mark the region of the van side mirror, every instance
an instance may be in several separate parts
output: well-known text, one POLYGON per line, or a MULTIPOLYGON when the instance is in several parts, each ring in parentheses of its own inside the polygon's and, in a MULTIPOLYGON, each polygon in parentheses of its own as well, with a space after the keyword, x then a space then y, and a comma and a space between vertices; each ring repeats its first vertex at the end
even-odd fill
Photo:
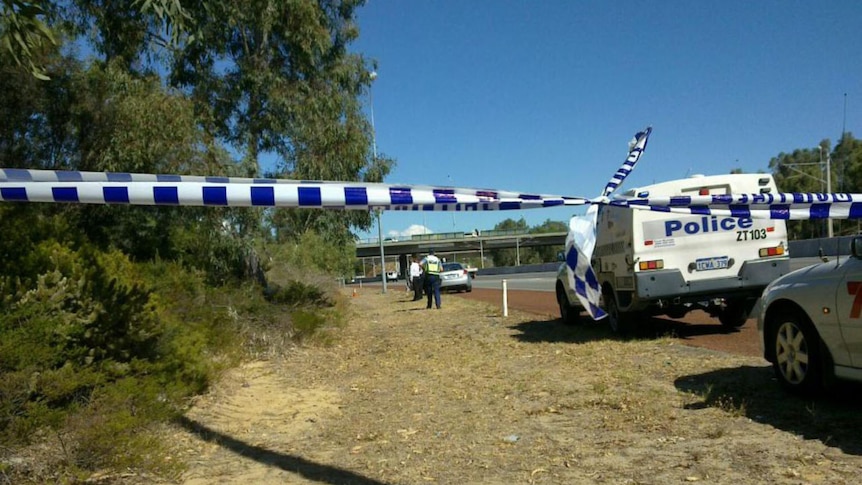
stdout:
POLYGON ((854 257, 858 258, 862 258, 862 237, 854 237, 851 242, 851 253, 854 257))

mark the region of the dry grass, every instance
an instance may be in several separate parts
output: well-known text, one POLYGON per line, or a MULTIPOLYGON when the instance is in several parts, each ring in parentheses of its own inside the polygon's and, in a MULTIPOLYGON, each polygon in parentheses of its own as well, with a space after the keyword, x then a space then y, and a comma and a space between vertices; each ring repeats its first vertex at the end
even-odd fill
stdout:
POLYGON ((407 294, 396 290, 384 295, 367 286, 352 300, 349 323, 329 346, 307 346, 277 363, 261 363, 240 370, 190 412, 183 444, 192 463, 186 483, 225 481, 267 483, 665 483, 707 481, 711 483, 855 483, 862 469, 858 390, 844 389, 849 395, 810 402, 785 395, 771 377, 771 370, 759 359, 687 347, 671 339, 619 341, 600 325, 574 327, 515 312, 505 319, 496 308, 447 295, 443 310, 424 310, 424 302, 410 302, 407 294))

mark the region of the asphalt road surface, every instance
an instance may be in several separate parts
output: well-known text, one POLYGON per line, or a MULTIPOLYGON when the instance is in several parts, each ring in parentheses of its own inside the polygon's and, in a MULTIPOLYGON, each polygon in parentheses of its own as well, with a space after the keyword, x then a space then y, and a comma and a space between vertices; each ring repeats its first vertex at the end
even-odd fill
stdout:
MULTIPOLYGON (((671 319, 667 317, 655 317, 644 323, 648 326, 647 333, 660 336, 669 335, 679 339, 683 344, 745 355, 756 356, 762 355, 755 319, 749 319, 744 326, 738 329, 728 329, 721 325, 718 320, 701 311, 693 311, 681 319, 671 319)), ((548 321, 559 321, 559 310, 554 291, 556 274, 552 272, 500 275, 478 276, 473 280, 473 293, 460 293, 459 296, 470 299, 483 301, 502 306, 502 281, 506 279, 508 308, 534 313, 548 321)), ((819 262, 819 258, 795 258, 790 261, 793 270, 819 262)), ((581 319, 583 325, 607 325, 603 322, 594 322, 584 313, 581 319)))
MULTIPOLYGON (((693 311, 681 319, 671 319, 667 317, 653 317, 644 323, 645 335, 670 336, 677 338, 684 344, 743 355, 756 356, 762 355, 754 317, 749 319, 744 326, 737 329, 728 329, 721 325, 718 320, 701 311, 693 311)), ((451 295, 502 306, 502 284, 506 280, 508 308, 534 313, 545 322, 553 322, 563 325, 559 320, 559 310, 555 296, 556 272, 539 272, 502 275, 479 275, 473 281, 473 291, 469 293, 459 293, 451 295)), ((792 270, 820 262, 819 258, 792 258, 791 265, 792 270)), ((581 320, 582 325, 606 325, 604 321, 594 322, 584 313, 581 320)), ((389 289, 405 289, 404 281, 388 282, 389 289)), ((380 286, 380 281, 365 284, 380 286)), ((614 338, 609 329, 609 338, 614 338)), ((577 331, 577 327, 572 327, 572 331, 577 331)))
MULTIPOLYGON (((508 290, 546 291, 553 292, 555 289, 555 283, 556 273, 552 272, 542 272, 538 273, 524 273, 504 275, 481 275, 476 277, 473 282, 474 288, 495 289, 502 289, 502 280, 506 279, 508 290)), ((793 270, 819 262, 819 258, 791 258, 791 270, 793 270)))

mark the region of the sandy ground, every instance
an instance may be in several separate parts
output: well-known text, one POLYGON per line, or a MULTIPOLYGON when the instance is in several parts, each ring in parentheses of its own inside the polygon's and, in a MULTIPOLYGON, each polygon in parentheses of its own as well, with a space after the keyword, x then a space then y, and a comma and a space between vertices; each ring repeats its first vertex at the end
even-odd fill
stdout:
POLYGON ((252 362, 234 371, 190 409, 172 439, 188 467, 181 484, 237 483, 326 483, 330 484, 509 483, 858 483, 862 474, 862 419, 857 410, 861 393, 853 387, 814 401, 789 396, 780 390, 765 362, 759 358, 682 345, 676 338, 615 339, 604 325, 564 326, 552 318, 514 311, 505 319, 496 306, 451 296, 444 297, 443 310, 424 310, 424 302, 410 302, 407 293, 392 290, 385 295, 367 289, 350 299, 353 315, 332 346, 297 348, 280 361, 252 362))
MULTIPOLYGON (((721 325, 717 318, 711 317, 703 311, 694 311, 679 319, 674 319, 664 316, 651 318, 645 322, 650 327, 645 333, 669 336, 686 345, 707 348, 740 355, 761 356, 762 352, 756 327, 756 318, 749 319, 741 328, 728 328, 721 325)), ((559 309, 554 292, 523 291, 507 291, 507 302, 509 307, 553 319, 559 317, 559 309)), ((502 292, 498 289, 486 289, 474 288, 471 293, 458 293, 458 297, 479 301, 483 301, 502 308, 502 292)), ((589 319, 586 313, 582 313, 582 319, 589 319)))

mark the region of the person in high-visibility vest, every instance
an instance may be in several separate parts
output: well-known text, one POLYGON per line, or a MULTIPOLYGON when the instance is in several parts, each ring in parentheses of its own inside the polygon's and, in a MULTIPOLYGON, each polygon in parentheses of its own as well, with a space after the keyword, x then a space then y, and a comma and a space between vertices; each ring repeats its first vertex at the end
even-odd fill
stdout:
POLYGON ((440 272, 442 271, 442 264, 439 258, 434 254, 434 250, 430 249, 426 257, 425 256, 420 263, 424 271, 425 279, 425 288, 427 296, 427 302, 426 309, 432 309, 432 295, 435 301, 437 310, 441 308, 440 272))

